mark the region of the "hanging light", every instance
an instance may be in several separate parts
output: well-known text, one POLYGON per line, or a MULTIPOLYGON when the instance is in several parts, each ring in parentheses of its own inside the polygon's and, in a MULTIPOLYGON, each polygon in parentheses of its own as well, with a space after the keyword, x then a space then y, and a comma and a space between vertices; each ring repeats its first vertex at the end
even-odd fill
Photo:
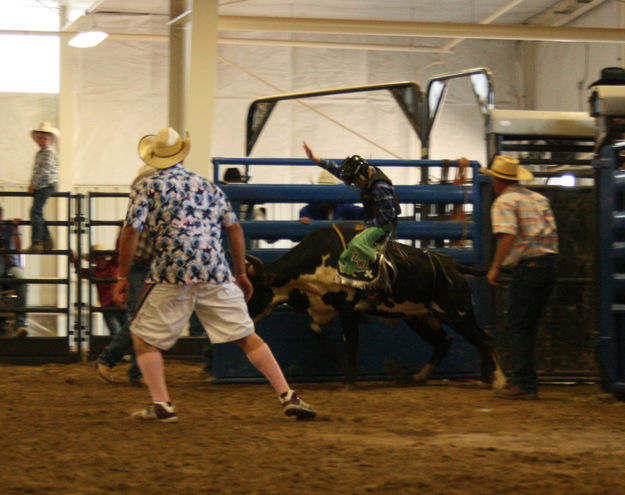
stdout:
POLYGON ((68 44, 73 47, 84 48, 92 47, 97 45, 105 39, 109 35, 105 32, 96 30, 91 30, 89 31, 81 32, 79 33, 69 40, 68 44))

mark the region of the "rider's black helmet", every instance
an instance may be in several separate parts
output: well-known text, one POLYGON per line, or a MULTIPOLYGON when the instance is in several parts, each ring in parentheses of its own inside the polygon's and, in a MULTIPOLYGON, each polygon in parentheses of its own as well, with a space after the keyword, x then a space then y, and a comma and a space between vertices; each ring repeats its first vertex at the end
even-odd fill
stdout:
POLYGON ((369 164, 365 159, 358 155, 351 155, 346 158, 341 165, 340 178, 347 184, 353 184, 355 180, 359 179, 365 182, 369 179, 369 164))

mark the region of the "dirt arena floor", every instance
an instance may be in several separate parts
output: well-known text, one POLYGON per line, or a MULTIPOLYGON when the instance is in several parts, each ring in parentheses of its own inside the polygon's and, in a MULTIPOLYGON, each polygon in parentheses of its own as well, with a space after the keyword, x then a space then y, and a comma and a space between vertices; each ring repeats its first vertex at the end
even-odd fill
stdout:
POLYGON ((403 387, 390 382, 363 382, 354 390, 345 390, 340 383, 302 383, 295 386, 320 412, 316 420, 304 422, 285 417, 269 385, 214 385, 204 381, 198 363, 166 361, 170 390, 181 420, 178 424, 146 424, 129 418, 128 413, 148 403, 147 389, 127 385, 124 367, 115 368, 119 383, 107 384, 97 379, 91 363, 55 364, 32 367, 0 365, 0 494, 421 494, 612 495, 625 493, 625 404, 601 392, 597 384, 542 386, 540 401, 509 401, 493 398, 491 391, 469 383, 437 381, 424 386, 403 387))

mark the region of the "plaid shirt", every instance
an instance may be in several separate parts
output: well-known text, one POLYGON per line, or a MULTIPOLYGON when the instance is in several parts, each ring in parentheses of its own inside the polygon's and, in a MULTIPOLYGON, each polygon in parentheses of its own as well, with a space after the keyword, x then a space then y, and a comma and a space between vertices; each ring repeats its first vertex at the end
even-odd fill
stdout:
POLYGON ((222 227, 229 227, 238 221, 224 192, 213 183, 178 164, 169 168, 160 170, 137 183, 131 192, 125 224, 140 230, 147 229, 149 233, 143 246, 151 245, 154 250, 150 276, 146 279, 146 283, 191 284, 211 281, 221 283, 232 281, 232 275, 221 242, 222 227))
POLYGON ((518 185, 509 185, 503 193, 497 197, 492 206, 491 213, 493 233, 514 234, 516 238, 512 249, 503 262, 503 266, 511 266, 524 259, 558 252, 558 234, 554 216, 548 200, 540 194, 518 185))
POLYGON ((154 249, 153 245, 153 241, 150 230, 144 228, 141 232, 139 237, 138 242, 137 248, 134 256, 135 258, 147 263, 150 263, 152 259, 154 249))
POLYGON ((30 185, 37 189, 41 189, 58 182, 58 160, 55 151, 50 147, 42 148, 36 153, 33 170, 30 182, 30 185))

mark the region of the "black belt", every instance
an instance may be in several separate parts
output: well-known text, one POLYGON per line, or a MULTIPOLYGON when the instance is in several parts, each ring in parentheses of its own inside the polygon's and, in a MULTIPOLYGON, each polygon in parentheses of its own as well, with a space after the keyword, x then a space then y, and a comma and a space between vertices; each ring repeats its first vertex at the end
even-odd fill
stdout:
POLYGON ((558 255, 555 253, 547 253, 545 254, 533 257, 521 259, 520 262, 529 262, 533 261, 546 260, 553 259, 558 255))

